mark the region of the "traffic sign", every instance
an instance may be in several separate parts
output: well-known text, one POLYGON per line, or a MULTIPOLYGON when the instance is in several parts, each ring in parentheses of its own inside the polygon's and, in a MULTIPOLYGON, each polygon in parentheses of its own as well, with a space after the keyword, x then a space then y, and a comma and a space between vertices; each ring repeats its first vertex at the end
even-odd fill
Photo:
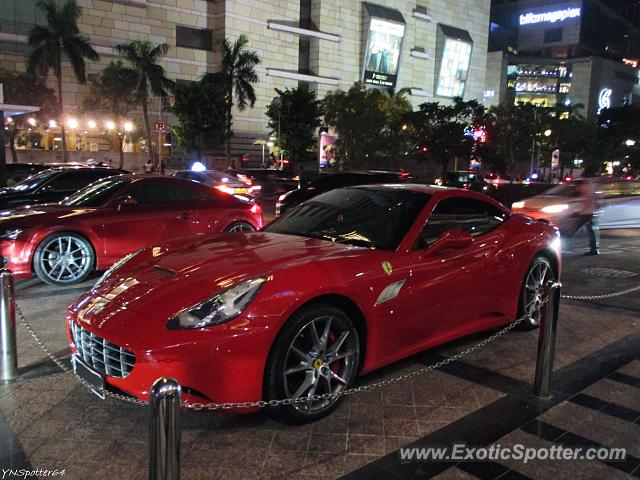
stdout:
POLYGON ((164 132, 166 128, 166 126, 165 122, 161 121, 157 121, 155 124, 155 128, 156 132, 164 132))

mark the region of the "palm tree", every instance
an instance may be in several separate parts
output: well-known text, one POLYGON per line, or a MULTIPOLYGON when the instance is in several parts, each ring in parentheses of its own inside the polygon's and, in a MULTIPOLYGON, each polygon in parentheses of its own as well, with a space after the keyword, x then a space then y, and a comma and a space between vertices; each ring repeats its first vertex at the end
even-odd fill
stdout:
POLYGON ((167 95, 167 90, 173 88, 174 82, 167 78, 163 67, 158 64, 159 60, 166 55, 169 47, 166 43, 155 45, 147 41, 139 40, 135 40, 128 43, 115 46, 115 50, 130 63, 137 76, 137 82, 136 91, 138 99, 142 105, 145 131, 149 147, 148 152, 148 157, 149 161, 153 162, 153 152, 151 148, 151 133, 148 112, 149 93, 161 98, 167 95))
POLYGON ((226 158, 229 165, 231 165, 231 141, 232 109, 234 105, 234 92, 235 94, 235 103, 239 110, 243 110, 249 105, 252 109, 255 104, 256 96, 252 83, 258 82, 258 78, 255 67, 260 61, 257 51, 245 49, 249 41, 245 34, 239 36, 233 45, 226 37, 222 43, 222 57, 220 73, 223 77, 226 91, 226 158))
MULTIPOLYGON (((59 6, 54 0, 38 0, 37 6, 44 13, 46 20, 46 25, 35 25, 29 33, 28 43, 31 50, 28 60, 28 72, 46 76, 51 68, 56 75, 59 110, 59 115, 63 114, 62 79, 62 61, 65 56, 72 65, 76 79, 81 83, 86 82, 85 67, 85 59, 98 62, 99 56, 90 43, 88 37, 80 33, 77 23, 83 9, 77 5, 75 0, 68 0, 59 6)), ((67 162, 67 149, 64 122, 60 120, 63 152, 63 161, 67 162)))

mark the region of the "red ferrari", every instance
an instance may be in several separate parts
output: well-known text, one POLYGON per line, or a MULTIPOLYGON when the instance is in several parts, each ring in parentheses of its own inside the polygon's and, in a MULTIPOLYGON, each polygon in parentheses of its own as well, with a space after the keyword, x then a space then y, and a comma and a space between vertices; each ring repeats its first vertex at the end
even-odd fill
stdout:
POLYGON ((262 226, 262 214, 258 204, 241 200, 197 183, 170 177, 145 177, 133 175, 120 175, 97 181, 57 204, 37 205, 0 212, 0 244, 4 266, 12 271, 19 278, 28 277, 35 273, 42 281, 55 285, 68 285, 82 281, 94 270, 104 270, 129 253, 149 245, 191 235, 227 231, 239 231, 256 230, 262 226))
POLYGON ((302 397, 310 400, 273 410, 276 414, 299 421, 311 421, 329 413, 339 399, 312 400, 312 395, 340 391, 353 385, 356 377, 425 349, 475 332, 507 324, 526 311, 528 328, 539 325, 543 283, 560 275, 559 236, 554 226, 515 214, 486 196, 468 191, 412 185, 380 185, 337 189, 308 200, 259 232, 193 238, 152 245, 127 257, 70 307, 67 317, 70 344, 76 368, 99 388, 110 388, 147 399, 152 382, 162 375, 178 379, 189 401, 238 402, 302 397))

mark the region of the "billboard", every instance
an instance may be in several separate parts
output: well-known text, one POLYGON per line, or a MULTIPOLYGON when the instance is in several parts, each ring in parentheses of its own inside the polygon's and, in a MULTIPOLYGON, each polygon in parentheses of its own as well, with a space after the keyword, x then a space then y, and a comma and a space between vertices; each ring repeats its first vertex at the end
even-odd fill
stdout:
POLYGON ((364 59, 363 83, 392 88, 394 88, 396 83, 402 42, 406 25, 375 18, 370 19, 367 44, 364 59))

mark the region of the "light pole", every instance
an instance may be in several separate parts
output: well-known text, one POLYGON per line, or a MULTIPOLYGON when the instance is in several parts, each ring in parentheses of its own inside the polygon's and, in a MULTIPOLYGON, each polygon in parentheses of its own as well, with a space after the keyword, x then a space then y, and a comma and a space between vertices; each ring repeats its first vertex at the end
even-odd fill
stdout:
POLYGON ((278 110, 278 138, 277 138, 280 163, 282 166, 282 159, 281 136, 281 124, 282 102, 280 96, 273 97, 272 103, 278 110))

